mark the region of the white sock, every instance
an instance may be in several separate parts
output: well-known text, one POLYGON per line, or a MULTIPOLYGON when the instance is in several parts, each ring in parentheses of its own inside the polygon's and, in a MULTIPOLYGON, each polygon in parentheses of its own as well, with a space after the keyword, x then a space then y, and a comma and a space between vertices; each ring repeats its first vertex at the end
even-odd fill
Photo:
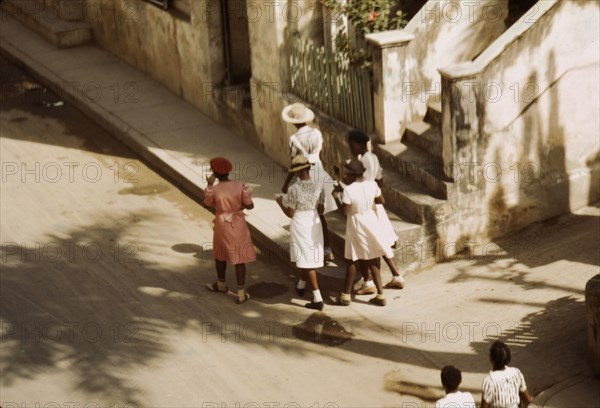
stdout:
POLYGON ((398 282, 404 283, 405 282, 405 278, 404 280, 403 276, 399 275, 400 276, 394 276, 393 279, 394 280, 398 282))
POLYGON ((371 280, 369 280, 365 282, 363 286, 367 288, 371 287, 375 287, 374 282, 371 280))
POLYGON ((226 282, 224 281, 220 281, 220 279, 217 283, 219 292, 220 291, 225 291, 227 287, 226 282))
POLYGON ((245 299, 245 289, 243 288, 239 289, 238 287, 237 294, 238 298, 243 299, 245 299))
POLYGON ((304 289, 306 285, 306 281, 300 279, 297 284, 297 289, 304 289))
POLYGON ((319 289, 312 291, 313 295, 313 302, 318 303, 318 302, 322 302, 323 300, 321 293, 319 289))

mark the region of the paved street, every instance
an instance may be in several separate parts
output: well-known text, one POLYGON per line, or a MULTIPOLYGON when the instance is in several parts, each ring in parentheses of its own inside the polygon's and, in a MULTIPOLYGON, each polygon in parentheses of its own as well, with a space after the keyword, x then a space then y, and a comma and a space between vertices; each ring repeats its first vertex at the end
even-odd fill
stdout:
MULTIPOLYGON (((252 300, 239 307, 231 297, 207 292, 203 285, 215 279, 210 251, 212 214, 149 168, 88 119, 37 83, 1 58, 0 160, 2 165, 0 296, 2 407, 51 406, 244 407, 420 407, 442 396, 438 369, 449 363, 463 369, 463 387, 480 399, 480 383, 489 369, 487 350, 492 339, 506 340, 513 352, 513 365, 522 369, 533 396, 563 381, 586 375, 584 286, 588 279, 599 272, 600 208, 594 207, 532 227, 510 238, 472 245, 473 252, 408 277, 407 289, 388 292, 389 306, 377 309, 360 296, 349 308, 327 306, 323 314, 307 311, 293 290, 294 270, 280 263, 274 254, 266 252, 249 268, 248 285, 252 300)), ((325 293, 338 292, 339 279, 329 277, 322 282, 325 293)), ((230 287, 235 284, 231 270, 228 277, 230 287)), ((589 380, 589 387, 597 387, 598 381, 589 380)))

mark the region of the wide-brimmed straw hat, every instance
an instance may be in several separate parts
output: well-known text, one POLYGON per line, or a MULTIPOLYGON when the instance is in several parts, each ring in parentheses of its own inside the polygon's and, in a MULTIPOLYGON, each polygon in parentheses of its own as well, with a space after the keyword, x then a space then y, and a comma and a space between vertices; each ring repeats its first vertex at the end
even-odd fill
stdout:
POLYGON ((347 162, 344 167, 347 174, 357 175, 358 176, 362 176, 366 170, 366 169, 363 163, 359 160, 356 158, 354 158, 347 162))
POLYGON ((215 157, 210 160, 210 166, 211 170, 215 173, 224 175, 230 173, 233 168, 232 164, 227 158, 219 156, 220 157, 215 157))
POLYGON ((296 155, 292 160, 289 170, 290 174, 292 172, 297 172, 311 167, 311 163, 309 163, 308 159, 306 156, 302 155, 296 155))
POLYGON ((314 112, 301 103, 295 103, 284 108, 282 112, 282 117, 285 122, 294 124, 298 124, 310 122, 314 119, 314 112))

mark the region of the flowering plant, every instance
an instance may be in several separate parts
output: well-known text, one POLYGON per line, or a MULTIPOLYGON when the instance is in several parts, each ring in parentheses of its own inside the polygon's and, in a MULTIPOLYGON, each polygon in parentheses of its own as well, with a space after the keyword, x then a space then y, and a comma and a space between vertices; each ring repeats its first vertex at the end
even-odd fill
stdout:
MULTIPOLYGON (((322 0, 322 5, 338 13, 344 14, 352 24, 358 39, 362 40, 366 34, 383 31, 399 29, 407 25, 406 14, 399 10, 394 0, 346 0, 345 2, 341 0, 322 0)), ((370 63, 365 48, 355 49, 350 43, 347 34, 340 31, 336 34, 335 42, 337 50, 348 55, 351 62, 366 69, 370 69, 370 63)))

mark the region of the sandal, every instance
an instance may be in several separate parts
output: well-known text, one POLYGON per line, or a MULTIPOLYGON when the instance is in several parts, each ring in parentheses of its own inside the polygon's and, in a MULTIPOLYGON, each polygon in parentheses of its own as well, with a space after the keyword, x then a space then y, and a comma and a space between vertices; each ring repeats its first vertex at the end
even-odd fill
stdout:
POLYGON ((376 294, 377 292, 377 288, 374 286, 367 286, 363 285, 362 287, 357 290, 356 291, 356 295, 365 295, 376 294))
POLYGON ((245 293, 245 295, 243 299, 239 297, 236 297, 236 304, 242 304, 249 300, 250 299, 250 295, 247 293, 245 293))
POLYGON ((349 306, 352 302, 351 298, 346 298, 341 295, 339 296, 330 296, 329 299, 333 305, 344 306, 349 306))
POLYGON ((378 306, 386 306, 387 302, 385 298, 381 298, 375 297, 369 300, 369 303, 378 306))
POLYGON ((401 282, 394 279, 393 279, 383 287, 386 289, 403 289, 404 287, 404 283, 401 282))
POLYGON ((218 283, 219 282, 215 282, 212 284, 206 284, 207 291, 208 290, 212 292, 219 292, 224 293, 228 292, 228 290, 227 285, 224 290, 219 290, 218 283))

